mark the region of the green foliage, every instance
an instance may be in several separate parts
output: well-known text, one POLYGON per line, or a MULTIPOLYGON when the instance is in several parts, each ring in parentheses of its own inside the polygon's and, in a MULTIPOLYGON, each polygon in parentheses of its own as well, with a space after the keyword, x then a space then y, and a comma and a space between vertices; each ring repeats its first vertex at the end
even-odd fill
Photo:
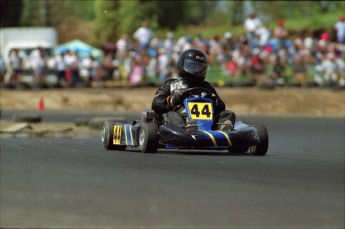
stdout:
POLYGON ((35 1, 27 0, 23 0, 23 8, 21 16, 21 26, 41 26, 43 25, 42 14, 41 15, 38 9, 39 9, 42 3, 42 1, 41 0, 35 1))
POLYGON ((183 9, 186 3, 183 1, 158 1, 157 4, 158 11, 156 10, 157 19, 157 23, 160 27, 174 30, 180 22, 176 19, 181 19, 185 18, 185 12, 183 9))
POLYGON ((120 1, 103 1, 99 0, 94 2, 95 16, 95 27, 94 25, 95 35, 97 40, 99 44, 101 44, 105 42, 114 41, 115 41, 116 38, 119 30, 121 17, 119 20, 118 10, 120 5, 120 1))
POLYGON ((57 26, 61 24, 71 15, 73 15, 72 13, 72 9, 68 7, 67 2, 68 1, 52 1, 54 2, 50 2, 49 8, 50 16, 49 21, 50 19, 50 25, 55 26, 57 26))
POLYGON ((196 1, 192 0, 194 1, 184 1, 184 5, 182 9, 180 10, 184 11, 185 18, 178 18, 176 19, 180 21, 180 25, 186 24, 195 24, 193 25, 199 24, 205 21, 211 13, 215 10, 217 2, 215 1, 196 1))
POLYGON ((81 19, 82 20, 90 21, 94 19, 95 17, 94 2, 93 0, 63 0, 66 2, 66 6, 72 14, 72 15, 77 17, 81 19))
MULTIPOLYGON (((138 5, 140 4, 138 0, 128 1, 122 0, 124 1, 120 1, 120 5, 118 11, 118 18, 120 27, 119 28, 117 36, 118 38, 120 34, 124 33, 131 34, 140 26, 141 22, 141 21, 144 16, 142 11, 143 11, 142 7, 141 7, 140 11, 138 5)), ((150 23, 151 25, 150 26, 152 27, 152 23, 150 23)))
POLYGON ((252 0, 224 1, 203 1, 191 0, 185 1, 163 0, 1 0, 1 26, 52 26, 57 28, 62 38, 73 26, 78 26, 76 36, 83 33, 85 37, 90 37, 88 42, 99 45, 109 42, 114 42, 124 33, 128 34, 130 38, 134 31, 140 26, 142 21, 146 20, 155 33, 164 34, 168 31, 174 31, 176 37, 187 34, 196 35, 201 32, 206 38, 216 34, 220 35, 227 31, 235 35, 244 34, 243 23, 249 10, 253 9, 268 28, 273 29, 276 25, 277 19, 285 19, 287 28, 294 33, 317 30, 331 30, 338 17, 345 13, 345 1, 256 1, 252 0), (88 30, 86 33, 81 30, 88 30))
POLYGON ((243 13, 244 9, 244 5, 242 1, 229 1, 227 5, 224 6, 227 8, 229 8, 229 16, 231 25, 236 26, 236 25, 240 25, 243 23, 244 17, 243 13))
MULTIPOLYGON (((271 30, 277 26, 277 19, 285 19, 285 25, 288 29, 291 35, 296 34, 310 34, 315 31, 322 30, 330 32, 332 34, 333 27, 339 16, 344 15, 345 9, 345 1, 332 1, 328 11, 326 12, 322 11, 320 1, 252 1, 254 10, 265 25, 271 30)), ((216 10, 210 15, 207 21, 197 25, 179 26, 175 33, 177 37, 187 34, 195 36, 200 32, 206 37, 210 38, 212 36, 216 34, 220 35, 229 30, 234 36, 238 36, 244 34, 243 24, 246 15, 242 14, 243 19, 239 21, 239 24, 234 23, 232 14, 236 12, 234 8, 236 4, 243 3, 243 1, 230 1, 222 6, 230 10, 225 11, 229 16, 230 23, 226 21, 226 15, 223 10, 219 14, 216 10), (225 22, 220 23, 221 19, 225 22)))
POLYGON ((142 21, 148 21, 150 26, 154 31, 159 30, 175 30, 180 25, 188 23, 193 23, 197 24, 206 20, 206 16, 210 14, 215 6, 215 1, 158 1, 134 0, 128 1, 124 0, 113 2, 99 0, 95 2, 95 29, 99 41, 106 42, 114 41, 116 39, 123 33, 131 34, 140 26, 142 21))
POLYGON ((78 18, 81 20, 90 21, 94 19, 94 1, 90 0, 66 0, 62 1, 58 0, 22 0, 23 5, 23 9, 21 12, 21 26, 55 26, 60 24, 64 20, 73 17, 78 18))

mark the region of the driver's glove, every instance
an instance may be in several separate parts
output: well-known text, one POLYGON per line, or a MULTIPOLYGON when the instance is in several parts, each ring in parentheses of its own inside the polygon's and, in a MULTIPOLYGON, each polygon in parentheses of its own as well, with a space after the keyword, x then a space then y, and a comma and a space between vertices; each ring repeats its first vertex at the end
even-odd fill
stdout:
POLYGON ((185 90, 175 89, 172 93, 172 94, 167 97, 167 102, 170 107, 175 107, 181 104, 183 99, 182 98, 182 92, 185 90))
POLYGON ((180 94, 176 94, 174 95, 169 95, 167 98, 167 102, 170 107, 175 107, 179 105, 180 105, 181 101, 181 96, 180 94))

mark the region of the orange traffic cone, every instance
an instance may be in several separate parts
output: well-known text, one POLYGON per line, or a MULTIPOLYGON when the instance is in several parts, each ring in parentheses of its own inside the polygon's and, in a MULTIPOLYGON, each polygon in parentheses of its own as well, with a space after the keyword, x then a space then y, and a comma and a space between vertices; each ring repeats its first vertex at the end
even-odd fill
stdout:
POLYGON ((37 107, 37 110, 44 110, 44 98, 42 97, 40 97, 37 107))

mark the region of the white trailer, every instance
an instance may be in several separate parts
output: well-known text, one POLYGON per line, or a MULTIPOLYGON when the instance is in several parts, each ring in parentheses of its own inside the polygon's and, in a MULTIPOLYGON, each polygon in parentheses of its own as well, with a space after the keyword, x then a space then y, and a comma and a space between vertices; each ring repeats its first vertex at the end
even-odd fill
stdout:
MULTIPOLYGON (((38 47, 42 47, 49 56, 53 56, 53 50, 57 44, 57 33, 55 29, 51 27, 13 27, 11 28, 4 28, 0 29, 0 53, 4 60, 5 64, 7 68, 9 70, 9 59, 11 52, 14 48, 19 50, 19 55, 23 57, 24 63, 23 81, 24 80, 32 81, 32 72, 30 66, 30 62, 28 57, 32 51, 38 47)), ((7 70, 7 75, 6 79, 8 79, 10 73, 11 72, 7 70)), ((51 63, 52 61, 48 61, 48 69, 54 66, 49 66, 49 62, 51 63)), ((50 76, 52 72, 47 74, 50 76)), ((53 74, 52 76, 54 79, 55 77, 53 74)), ((51 58, 48 59, 51 60, 51 58)))
POLYGON ((40 46, 44 49, 51 55, 52 50, 57 44, 57 34, 55 29, 50 27, 14 27, 12 28, 4 28, 0 29, 0 50, 6 64, 8 65, 10 51, 13 49, 19 49, 22 55, 29 55, 32 50, 40 46))

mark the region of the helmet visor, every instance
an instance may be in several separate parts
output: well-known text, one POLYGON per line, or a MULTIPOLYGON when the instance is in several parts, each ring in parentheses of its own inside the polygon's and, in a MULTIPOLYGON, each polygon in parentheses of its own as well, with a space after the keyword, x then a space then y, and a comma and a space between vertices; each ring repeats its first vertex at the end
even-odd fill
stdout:
POLYGON ((184 61, 184 65, 183 67, 184 71, 185 71, 191 74, 199 76, 205 76, 207 69, 207 63, 202 63, 194 61, 189 59, 185 59, 184 61))

